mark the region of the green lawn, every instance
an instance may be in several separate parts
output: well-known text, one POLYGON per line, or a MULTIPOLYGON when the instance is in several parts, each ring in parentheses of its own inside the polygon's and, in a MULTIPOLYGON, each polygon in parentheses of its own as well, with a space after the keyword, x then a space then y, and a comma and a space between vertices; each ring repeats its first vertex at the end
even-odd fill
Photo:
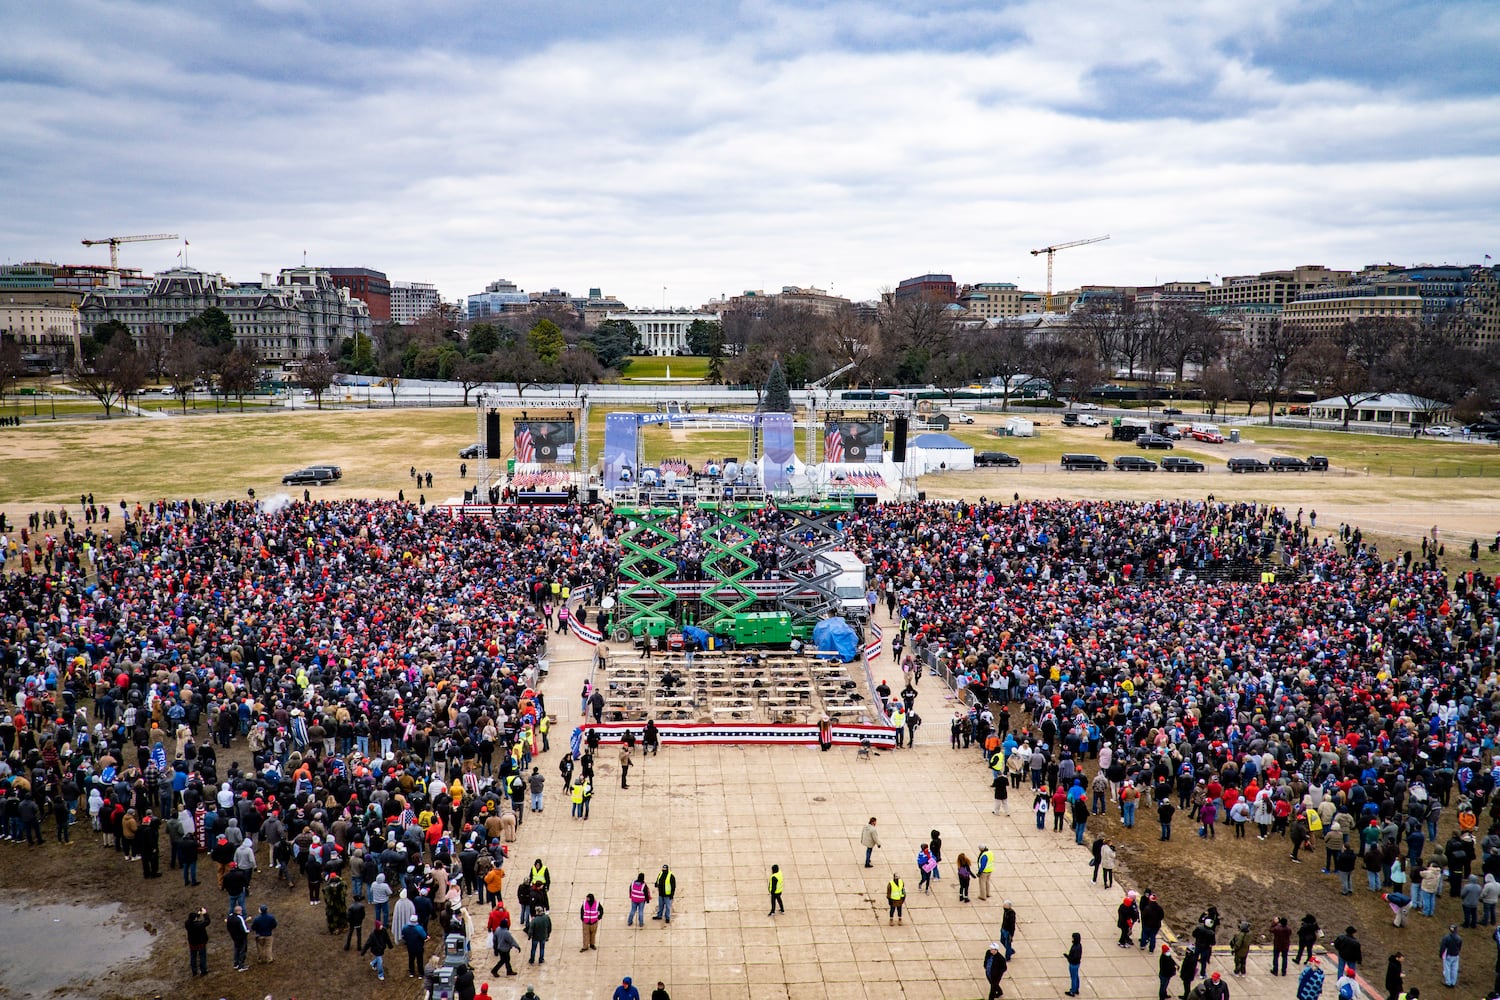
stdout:
POLYGON ((632 356, 630 365, 623 373, 622 380, 627 382, 665 378, 668 374, 668 369, 673 380, 685 379, 702 380, 707 378, 709 359, 705 357, 682 357, 632 356))

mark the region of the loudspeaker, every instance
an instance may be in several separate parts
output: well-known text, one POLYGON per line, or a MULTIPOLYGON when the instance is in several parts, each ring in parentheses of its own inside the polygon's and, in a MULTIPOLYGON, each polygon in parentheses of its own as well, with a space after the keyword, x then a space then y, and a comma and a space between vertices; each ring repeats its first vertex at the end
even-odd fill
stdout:
POLYGON ((591 504, 599 503, 599 489, 594 487, 590 487, 587 492, 587 501, 591 504))
POLYGON ((892 459, 894 463, 899 464, 904 463, 906 455, 908 424, 908 418, 901 416, 894 419, 894 438, 892 459))
POLYGON ((925 502, 927 499, 925 491, 919 491, 917 496, 918 502, 925 502))
POLYGON ((500 416, 497 410, 491 410, 486 413, 485 424, 485 446, 487 459, 498 459, 502 456, 500 432, 500 416))

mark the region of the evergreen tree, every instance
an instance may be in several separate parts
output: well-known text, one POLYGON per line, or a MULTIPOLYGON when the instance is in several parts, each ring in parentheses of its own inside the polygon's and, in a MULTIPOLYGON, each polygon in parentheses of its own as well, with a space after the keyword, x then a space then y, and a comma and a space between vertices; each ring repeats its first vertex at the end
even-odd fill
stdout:
POLYGON ((761 408, 762 412, 791 412, 792 405, 789 387, 779 360, 774 360, 772 364, 762 395, 761 408))

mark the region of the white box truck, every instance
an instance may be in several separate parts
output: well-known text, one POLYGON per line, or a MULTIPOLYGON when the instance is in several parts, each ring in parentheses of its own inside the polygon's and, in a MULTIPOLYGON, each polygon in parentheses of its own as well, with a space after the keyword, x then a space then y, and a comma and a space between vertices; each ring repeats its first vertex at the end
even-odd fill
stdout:
POLYGON ((836 594, 844 617, 853 620, 863 620, 868 616, 867 591, 867 575, 865 563, 853 552, 845 550, 835 550, 818 555, 817 560, 820 576, 832 571, 835 575, 830 585, 836 594))

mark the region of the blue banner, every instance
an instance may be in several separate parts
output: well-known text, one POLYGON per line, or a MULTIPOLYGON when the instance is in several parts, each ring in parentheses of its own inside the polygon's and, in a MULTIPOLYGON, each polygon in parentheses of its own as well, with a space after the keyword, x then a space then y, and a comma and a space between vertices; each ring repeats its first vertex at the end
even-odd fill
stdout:
POLYGON ((611 413, 606 415, 604 448, 602 462, 602 480, 606 490, 617 491, 634 485, 638 479, 638 455, 640 415, 632 413, 611 413))
POLYGON ((763 487, 768 490, 785 489, 789 487, 791 474, 795 471, 794 460, 794 419, 790 413, 765 413, 760 420, 764 450, 764 458, 762 462, 762 477, 763 487))

